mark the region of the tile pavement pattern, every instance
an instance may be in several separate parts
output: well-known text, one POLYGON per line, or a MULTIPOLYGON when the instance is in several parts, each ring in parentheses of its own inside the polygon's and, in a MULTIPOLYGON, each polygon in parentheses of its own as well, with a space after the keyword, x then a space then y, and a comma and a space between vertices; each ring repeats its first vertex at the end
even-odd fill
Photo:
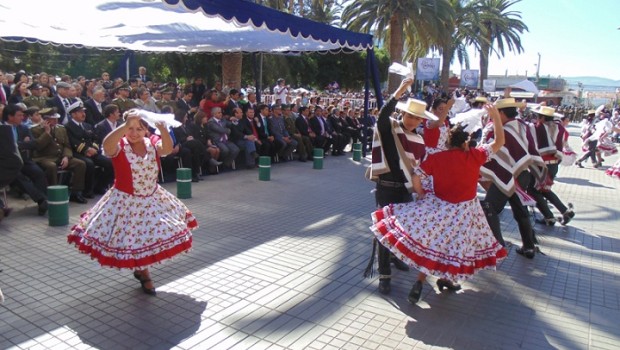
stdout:
MULTIPOLYGON (((617 349, 620 345, 620 233, 617 228, 620 221, 620 180, 609 179, 600 169, 561 168, 555 189, 563 200, 575 203, 577 215, 568 227, 536 227, 544 254, 530 261, 512 252, 496 271, 484 271, 468 282, 460 293, 439 293, 432 278, 425 284, 421 302, 410 306, 405 298, 415 278, 415 271, 394 273, 392 295, 384 296, 377 292, 377 281, 361 277, 371 249, 370 213, 374 208, 371 183, 363 179, 364 165, 352 161, 350 152, 346 157, 326 157, 323 170, 312 170, 312 163, 291 162, 272 166, 270 182, 259 181, 257 172, 243 170, 206 177, 205 181, 193 185, 193 199, 184 200, 197 217, 201 226, 195 233, 194 250, 151 270, 158 292, 157 298, 144 295, 131 274, 100 267, 66 243, 67 227, 48 227, 46 218, 35 216, 36 205, 12 198, 12 206, 22 207, 0 225, 0 285, 7 299, 0 307, 0 349, 449 349, 617 349)), ((519 245, 518 230, 507 206, 502 216, 505 239, 519 245)), ((70 204, 71 223, 88 206, 70 204)), ((166 188, 175 192, 175 184, 165 184, 166 188)), ((619 157, 609 157, 608 166, 619 157)), ((570 143, 579 146, 575 136, 570 143)))

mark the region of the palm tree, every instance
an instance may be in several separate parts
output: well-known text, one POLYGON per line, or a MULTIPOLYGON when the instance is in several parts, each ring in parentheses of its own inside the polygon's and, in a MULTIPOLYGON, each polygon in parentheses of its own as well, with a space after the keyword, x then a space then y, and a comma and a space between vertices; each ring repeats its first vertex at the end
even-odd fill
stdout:
POLYGON ((340 20, 340 16, 337 14, 340 13, 342 9, 342 5, 338 1, 334 0, 310 0, 309 3, 309 12, 304 15, 301 11, 299 15, 306 18, 314 21, 332 25, 337 25, 340 20))
MULTIPOLYGON (((348 29, 359 32, 372 33, 379 39, 389 43, 389 53, 391 62, 402 62, 405 42, 410 47, 418 49, 408 52, 426 53, 431 46, 440 37, 446 22, 450 22, 453 14, 453 10, 447 0, 368 0, 366 1, 354 1, 345 7, 342 14, 342 23, 348 29)), ((399 77, 391 75, 388 81, 388 92, 394 91, 399 83, 399 77)), ((419 57, 405 57, 409 59, 419 57)))
POLYGON ((479 50, 479 40, 487 40, 484 38, 479 38, 475 27, 480 19, 478 15, 480 11, 478 2, 467 2, 463 0, 448 0, 454 12, 453 20, 445 23, 446 25, 443 34, 438 42, 433 48, 438 50, 442 57, 441 83, 444 87, 448 87, 449 74, 450 66, 456 56, 461 65, 465 65, 469 70, 469 56, 467 52, 467 48, 470 44, 479 50))
POLYGON ((523 49, 520 39, 520 35, 525 31, 529 31, 528 27, 521 20, 521 13, 518 11, 508 11, 508 8, 522 0, 481 0, 480 3, 481 14, 478 29, 480 37, 487 39, 480 42, 480 86, 482 85, 482 81, 488 77, 488 68, 489 56, 492 50, 497 54, 498 58, 505 56, 505 48, 512 52, 522 53, 523 49))

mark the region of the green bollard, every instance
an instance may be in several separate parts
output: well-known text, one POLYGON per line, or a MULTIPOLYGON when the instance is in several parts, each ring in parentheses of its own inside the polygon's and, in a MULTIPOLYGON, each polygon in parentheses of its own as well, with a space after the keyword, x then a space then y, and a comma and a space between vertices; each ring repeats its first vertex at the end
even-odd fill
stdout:
POLYGON ((176 170, 177 182, 177 197, 180 199, 186 199, 192 197, 191 185, 192 175, 191 169, 187 168, 179 168, 176 170))
POLYGON ((59 185, 55 186, 51 186, 47 187, 48 201, 48 222, 49 226, 63 226, 68 224, 69 220, 69 196, 68 187, 63 185, 59 185))
POLYGON ((313 169, 321 169, 323 168, 324 150, 320 148, 315 148, 313 152, 313 169))
POLYGON ((353 143, 353 148, 352 146, 353 152, 353 160, 356 161, 361 161, 362 149, 362 144, 358 142, 357 143, 353 143))
POLYGON ((262 181, 269 181, 270 179, 271 162, 271 158, 267 156, 260 156, 259 159, 259 180, 262 181))

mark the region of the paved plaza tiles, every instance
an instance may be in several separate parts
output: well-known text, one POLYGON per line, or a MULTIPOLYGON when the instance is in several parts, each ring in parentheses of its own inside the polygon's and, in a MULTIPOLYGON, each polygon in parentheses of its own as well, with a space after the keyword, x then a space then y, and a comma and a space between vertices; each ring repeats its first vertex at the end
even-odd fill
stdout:
MULTIPOLYGON (((575 203, 576 218, 567 226, 536 227, 543 254, 530 261, 512 250, 496 271, 484 271, 467 281, 459 293, 439 292, 432 277, 425 285, 421 301, 414 306, 405 299, 417 272, 395 272, 389 297, 377 293, 377 280, 361 277, 371 250, 370 213, 374 209, 373 184, 362 177, 368 160, 358 163, 347 156, 325 158, 323 170, 312 170, 312 163, 289 162, 272 166, 271 181, 258 181, 257 171, 241 170, 208 177, 193 186, 193 198, 184 201, 195 214, 201 226, 194 234, 194 250, 151 270, 158 292, 156 298, 143 294, 131 273, 101 267, 66 243, 67 227, 49 227, 46 218, 36 216, 36 204, 18 199, 9 199, 16 211, 0 225, 0 285, 7 299, 0 307, 0 349, 460 349, 620 349, 620 190, 620 181, 608 177, 599 169, 562 166, 554 189, 565 202, 575 203)), ((505 239, 517 245, 521 242, 508 206, 501 215, 505 239)), ((87 206, 71 203, 69 220, 73 223, 87 206)), ((571 144, 578 147, 577 128, 572 126, 571 144)), ((175 193, 175 184, 167 182, 164 186, 175 193)), ((608 158, 605 165, 613 164, 618 155, 608 158)))

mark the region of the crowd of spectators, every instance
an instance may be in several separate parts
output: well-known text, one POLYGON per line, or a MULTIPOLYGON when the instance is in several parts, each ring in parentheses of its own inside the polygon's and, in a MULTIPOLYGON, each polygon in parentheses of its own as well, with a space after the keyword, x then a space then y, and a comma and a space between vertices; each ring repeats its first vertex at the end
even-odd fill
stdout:
MULTIPOLYGON (((174 142, 174 152, 161 159, 161 180, 172 180, 179 166, 192 169, 192 181, 199 182, 206 176, 239 169, 256 169, 259 156, 269 156, 274 164, 295 160, 305 162, 313 159, 314 148, 322 149, 325 155, 339 156, 350 150, 352 143, 361 142, 364 157, 371 148, 369 140, 378 111, 374 109, 365 115, 360 101, 364 94, 335 91, 319 93, 291 89, 282 78, 259 102, 254 89, 236 87, 229 83, 223 87, 220 81, 208 88, 201 77, 194 77, 190 84, 157 83, 148 75, 145 67, 140 67, 138 73, 127 81, 120 78, 110 79, 110 73, 104 72, 97 78, 57 76, 43 72, 36 74, 27 74, 23 71, 13 74, 0 73, 0 105, 3 123, 11 126, 24 164, 18 177, 9 184, 18 195, 26 195, 38 204, 38 215, 45 215, 47 208, 46 188, 51 185, 66 184, 70 191, 70 201, 85 204, 91 198, 104 193, 114 183, 114 175, 110 160, 103 153, 101 146, 104 138, 121 123, 123 113, 135 108, 155 113, 171 114, 183 125, 170 129, 174 142)), ((3 213, 9 211, 4 202, 0 203, 3 213)))

